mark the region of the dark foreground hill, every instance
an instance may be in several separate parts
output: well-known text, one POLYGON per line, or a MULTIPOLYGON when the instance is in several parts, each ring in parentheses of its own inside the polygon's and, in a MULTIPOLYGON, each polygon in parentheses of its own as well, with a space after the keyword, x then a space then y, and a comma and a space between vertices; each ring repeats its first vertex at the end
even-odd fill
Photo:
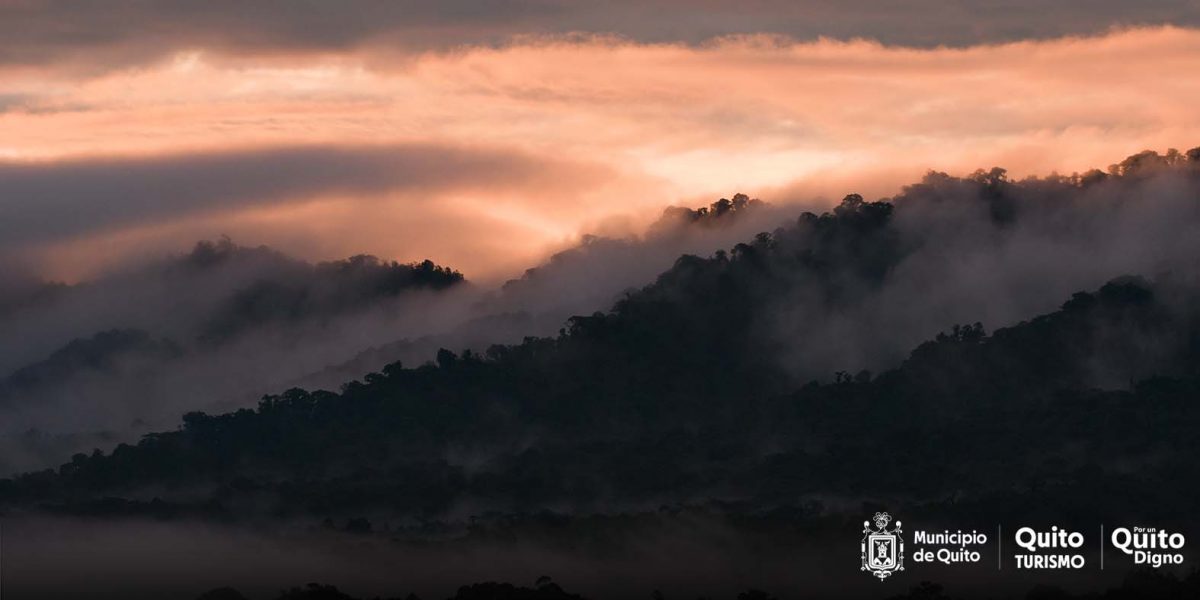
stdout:
MULTIPOLYGON (((1172 575, 1146 571, 1129 575, 1120 585, 1101 592, 1074 594, 1055 587, 1041 586, 1033 588, 1023 597, 1029 600, 1171 600, 1193 597, 1200 592, 1200 574, 1194 573, 1182 579, 1172 575)), ((504 583, 488 582, 461 586, 455 595, 447 600, 583 600, 583 597, 565 590, 547 577, 542 577, 533 588, 504 583)), ((275 600, 359 600, 333 586, 310 583, 303 587, 295 587, 281 592, 275 600)), ((955 600, 961 596, 948 592, 945 586, 925 581, 911 587, 907 593, 887 596, 887 600, 955 600)), ((231 588, 218 588, 202 595, 195 600, 248 600, 239 592, 231 588)), ((761 590, 751 589, 736 595, 736 600, 779 600, 776 596, 761 590)), ((639 596, 656 600, 667 598, 660 592, 656 590, 639 596)), ((421 600, 415 595, 409 594, 403 600, 421 600)), ((701 596, 699 600, 713 597, 701 596)), ((400 595, 392 600, 400 600, 400 595)))
POLYGON ((1139 508, 1181 517, 1199 492, 1196 461, 1200 407, 1200 284, 1188 273, 1116 279, 1094 291, 1076 293, 1054 312, 988 334, 980 324, 959 325, 914 349, 904 363, 882 374, 839 372, 830 383, 797 381, 777 357, 787 340, 763 332, 761 311, 800 288, 836 298, 857 294, 842 283, 883 281, 897 252, 888 231, 893 205, 850 197, 830 214, 802 216, 795 224, 708 258, 684 256, 652 285, 623 299, 610 312, 572 319, 558 336, 491 348, 484 354, 439 352, 436 363, 411 368, 395 363, 336 393, 295 389, 263 398, 258 407, 216 416, 190 412, 179 430, 148 435, 136 445, 75 457, 61 468, 0 481, 2 505, 90 515, 206 516, 229 519, 292 518, 370 532, 373 523, 443 520, 468 505, 477 514, 555 511, 617 513, 668 503, 718 501, 760 510, 835 496, 921 503, 945 502, 1010 511, 1053 488, 1058 502, 1101 511, 1107 503, 1127 511, 1134 492, 1139 508))
MULTIPOLYGON (((672 342, 672 353, 647 352, 649 331, 661 331, 679 312, 631 301, 612 314, 576 320, 562 336, 492 349, 487 356, 440 354, 438 364, 409 369, 395 364, 338 394, 297 390, 264 398, 257 409, 216 416, 190 413, 179 431, 148 435, 138 444, 76 457, 56 472, 33 473, 0 483, 6 505, 43 505, 66 512, 183 514, 191 511, 238 517, 260 512, 318 520, 355 515, 438 518, 463 503, 506 512, 570 505, 582 511, 630 508, 700 498, 750 502, 759 508, 827 494, 932 500, 952 495, 963 501, 1036 491, 1040 486, 1077 487, 1082 501, 1092 486, 1121 482, 1160 510, 1186 511, 1197 490, 1195 426, 1200 425, 1199 315, 1179 308, 1200 306, 1196 290, 1124 279, 1070 299, 1060 311, 987 335, 978 325, 962 326, 917 348, 901 367, 879 374, 839 374, 836 383, 810 383, 788 393, 769 363, 737 352, 715 353, 720 341, 699 336, 672 342), (1123 389, 1098 389, 1091 385, 1096 368, 1125 377, 1123 389), (139 488, 155 486, 153 501, 139 488), (196 485, 210 490, 197 500, 196 485)), ((1127 499, 1105 494, 1115 506, 1127 499)))

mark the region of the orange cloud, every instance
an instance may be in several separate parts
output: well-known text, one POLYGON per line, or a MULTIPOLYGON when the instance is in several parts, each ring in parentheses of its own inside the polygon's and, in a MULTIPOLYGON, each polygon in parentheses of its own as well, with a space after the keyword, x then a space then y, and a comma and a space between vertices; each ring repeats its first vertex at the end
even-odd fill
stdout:
MULTIPOLYGON (((744 190, 771 198, 890 193, 930 168, 958 172, 999 165, 1019 175, 1085 170, 1146 148, 1189 147, 1200 144, 1199 83, 1190 74, 1200 71, 1200 30, 1166 27, 1117 31, 1102 36, 937 49, 896 48, 869 42, 796 42, 766 35, 723 38, 703 45, 645 44, 610 38, 532 38, 500 48, 466 48, 455 52, 397 55, 382 49, 261 58, 186 52, 159 63, 89 77, 51 68, 1 68, 0 157, 12 162, 55 163, 90 156, 145 157, 240 152, 278 145, 339 145, 424 144, 448 147, 483 146, 544 161, 544 179, 564 184, 502 186, 494 191, 432 190, 415 203, 375 189, 336 194, 347 215, 347 228, 319 227, 327 217, 253 202, 223 205, 220 215, 204 214, 205 223, 231 231, 273 209, 272 230, 287 251, 368 251, 401 258, 450 257, 476 274, 505 270, 584 227, 615 215, 649 217, 664 204, 744 190), (393 228, 365 227, 346 244, 332 242, 358 220, 393 223, 393 228), (567 164, 602 164, 605 176, 584 181, 567 164), (405 227, 439 234, 398 239, 387 232, 405 227), (388 209, 361 202, 379 196, 394 198, 388 209)), ((26 251, 61 257, 63 247, 121 233, 92 231, 26 251)), ((201 217, 181 213, 172 230, 195 233, 183 223, 201 217)), ((130 224, 145 234, 148 224, 130 224)))

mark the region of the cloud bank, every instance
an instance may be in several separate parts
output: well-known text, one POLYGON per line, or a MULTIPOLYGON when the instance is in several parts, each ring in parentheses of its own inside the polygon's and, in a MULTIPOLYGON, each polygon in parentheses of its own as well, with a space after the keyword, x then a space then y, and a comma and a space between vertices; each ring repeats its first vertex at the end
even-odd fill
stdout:
POLYGON ((234 56, 204 44, 134 68, 91 73, 45 67, 0 66, 0 83, 7 91, 0 122, 7 134, 0 142, 0 210, 5 216, 5 251, 35 264, 50 277, 79 278, 143 250, 185 249, 193 240, 225 233, 311 259, 329 259, 363 251, 404 261, 428 258, 462 269, 469 277, 505 279, 583 233, 618 219, 643 226, 666 204, 697 205, 739 189, 768 201, 840 197, 851 190, 871 198, 892 193, 930 168, 956 173, 1001 164, 1014 176, 1081 171, 1146 148, 1191 147, 1200 135, 1193 80, 1180 74, 1200 71, 1200 30, 1165 27, 1116 31, 1101 36, 934 49, 893 47, 867 41, 798 41, 764 35, 733 37, 696 45, 598 37, 532 38, 501 46, 467 46, 448 53, 404 53, 355 43, 319 53, 249 51, 234 56))
POLYGON ((966 0, 957 2, 874 0, 755 0, 750 2, 663 0, 607 2, 595 5, 561 0, 470 0, 375 2, 364 0, 330 3, 271 0, 256 2, 150 2, 142 0, 72 3, 50 0, 26 0, 7 4, 0 13, 0 36, 10 41, 0 53, 0 63, 19 64, 69 63, 96 69, 140 64, 182 49, 204 47, 235 55, 340 52, 366 47, 388 48, 403 51, 445 51, 468 45, 501 45, 521 36, 584 33, 616 34, 638 42, 698 44, 715 37, 751 32, 785 35, 801 40, 866 38, 896 45, 935 47, 1098 33, 1113 27, 1168 24, 1200 26, 1200 4, 1191 0, 1145 0, 1135 3, 1112 0, 1095 0, 1085 3, 1048 3, 1035 0, 966 0))

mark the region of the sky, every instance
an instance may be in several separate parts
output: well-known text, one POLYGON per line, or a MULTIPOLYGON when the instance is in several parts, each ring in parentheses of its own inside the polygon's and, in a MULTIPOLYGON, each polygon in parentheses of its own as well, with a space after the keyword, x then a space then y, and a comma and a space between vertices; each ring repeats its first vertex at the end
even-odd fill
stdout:
POLYGON ((406 2, 77 2, 0 0, 0 259, 53 280, 80 281, 112 268, 188 249, 197 240, 226 235, 245 245, 267 244, 306 259, 332 259, 365 252, 405 262, 430 258, 480 280, 509 278, 586 233, 635 233, 671 203, 696 206, 740 191, 773 203, 832 204, 849 192, 888 197, 930 169, 960 174, 1001 165, 1016 177, 1101 168, 1139 150, 1200 147, 1200 1, 974 1, 743 2, 651 0, 639 2, 482 1, 406 2))

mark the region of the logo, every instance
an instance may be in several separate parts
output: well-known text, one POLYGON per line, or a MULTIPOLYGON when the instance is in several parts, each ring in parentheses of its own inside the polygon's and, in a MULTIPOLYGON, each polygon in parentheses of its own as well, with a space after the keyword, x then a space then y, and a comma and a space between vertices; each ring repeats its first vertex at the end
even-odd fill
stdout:
POLYGON ((1125 554, 1133 557, 1135 565, 1148 565, 1156 568, 1164 565, 1183 564, 1184 558, 1182 553, 1186 540, 1182 533, 1173 533, 1167 530, 1154 527, 1138 527, 1128 528, 1123 527, 1113 530, 1111 536, 1111 544, 1125 554))
POLYGON ((988 542, 988 536, 975 530, 969 532, 944 530, 943 532, 931 532, 923 530, 918 530, 913 533, 912 542, 915 547, 911 555, 912 560, 919 563, 938 562, 948 565, 963 563, 978 563, 981 559, 981 553, 973 549, 974 545, 981 548, 988 542), (929 548, 934 546, 936 550, 929 548))
POLYGON ((874 526, 865 520, 861 545, 862 571, 868 572, 882 581, 896 572, 904 570, 904 545, 901 536, 901 522, 897 521, 891 530, 887 530, 892 518, 887 512, 877 512, 872 519, 874 526))
POLYGON ((1014 554, 1017 569, 1082 569, 1087 562, 1082 552, 1084 537, 1082 533, 1052 526, 1050 531, 1038 531, 1030 527, 1022 527, 1015 532, 1015 543, 1020 548, 1026 550, 1029 554, 1014 554), (1047 554, 1041 554, 1044 549, 1047 554))

